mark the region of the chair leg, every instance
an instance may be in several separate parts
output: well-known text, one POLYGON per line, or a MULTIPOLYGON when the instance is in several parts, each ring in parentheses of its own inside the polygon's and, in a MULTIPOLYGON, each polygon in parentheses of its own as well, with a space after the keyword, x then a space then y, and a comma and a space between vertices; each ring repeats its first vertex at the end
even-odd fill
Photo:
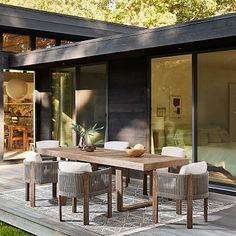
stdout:
POLYGON ((182 214, 182 201, 180 200, 176 200, 176 214, 180 214, 178 215, 182 214))
POLYGON ((192 176, 191 174, 187 176, 187 227, 188 229, 192 229, 192 223, 193 207, 193 202, 192 185, 192 176))
POLYGON ((77 211, 77 198, 75 197, 73 198, 72 199, 72 213, 76 213, 77 211))
POLYGON ((55 198, 57 197, 57 183, 52 183, 52 197, 55 198))
POLYGON ((204 198, 204 219, 206 223, 208 220, 208 198, 204 198))
POLYGON ((30 185, 29 183, 30 191, 30 203, 31 207, 35 207, 35 164, 36 163, 32 162, 30 164, 30 185))
POLYGON ((62 221, 62 197, 60 194, 58 198, 59 214, 59 221, 62 221))
POLYGON ((89 177, 87 173, 85 174, 84 175, 83 181, 84 185, 84 189, 83 206, 84 212, 83 217, 83 221, 84 225, 89 225, 89 177))
POLYGON ((30 205, 31 207, 35 207, 35 183, 34 182, 32 183, 31 181, 30 186, 30 205))
POLYGON ((29 183, 25 183, 25 201, 29 201, 29 183))

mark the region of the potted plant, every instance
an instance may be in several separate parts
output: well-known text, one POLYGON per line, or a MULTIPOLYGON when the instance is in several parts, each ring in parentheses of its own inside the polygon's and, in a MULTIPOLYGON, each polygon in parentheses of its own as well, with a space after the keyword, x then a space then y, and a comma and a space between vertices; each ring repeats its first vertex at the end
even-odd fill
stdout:
POLYGON ((97 123, 94 124, 94 125, 88 128, 87 129, 79 124, 72 124, 72 128, 75 132, 79 134, 80 138, 78 146, 80 148, 83 150, 90 151, 94 151, 95 148, 94 143, 96 140, 95 138, 101 134, 98 131, 103 129, 104 127, 105 126, 99 127, 97 127, 97 123))

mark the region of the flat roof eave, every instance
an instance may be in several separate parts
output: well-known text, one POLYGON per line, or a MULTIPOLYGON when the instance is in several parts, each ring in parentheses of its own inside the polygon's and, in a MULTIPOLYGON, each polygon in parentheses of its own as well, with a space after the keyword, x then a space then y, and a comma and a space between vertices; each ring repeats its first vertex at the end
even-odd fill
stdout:
POLYGON ((134 52, 145 50, 149 50, 169 46, 191 44, 198 42, 204 42, 208 41, 210 43, 212 40, 236 37, 236 14, 229 14, 229 15, 214 17, 196 21, 176 25, 144 30, 128 35, 118 35, 94 39, 67 45, 46 49, 33 51, 26 53, 21 53, 10 56, 9 67, 24 67, 48 63, 52 63, 85 58, 121 53, 134 52))

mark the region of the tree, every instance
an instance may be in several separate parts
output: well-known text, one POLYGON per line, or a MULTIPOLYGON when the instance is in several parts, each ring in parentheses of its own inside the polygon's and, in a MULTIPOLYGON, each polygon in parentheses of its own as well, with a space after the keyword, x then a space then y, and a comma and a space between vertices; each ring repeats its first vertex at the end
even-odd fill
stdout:
POLYGON ((10 4, 13 5, 54 12, 101 20, 132 25, 148 27, 154 27, 173 24, 207 17, 236 11, 236 0, 88 0, 39 0, 35 1, 29 0, 0 0, 0 3, 10 4))

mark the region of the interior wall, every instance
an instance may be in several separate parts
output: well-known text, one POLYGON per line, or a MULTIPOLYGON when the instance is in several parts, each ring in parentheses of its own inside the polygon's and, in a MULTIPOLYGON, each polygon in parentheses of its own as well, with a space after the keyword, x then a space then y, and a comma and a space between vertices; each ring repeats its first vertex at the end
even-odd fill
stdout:
POLYGON ((168 57, 152 59, 151 70, 152 85, 151 86, 151 97, 152 103, 151 107, 152 117, 159 116, 157 109, 162 108, 165 110, 165 114, 162 115, 165 116, 165 123, 169 122, 173 122, 177 125, 191 125, 192 113, 192 85, 191 87, 192 81, 191 82, 192 74, 192 63, 190 54, 185 56, 181 55, 181 56, 168 57), (170 109, 171 96, 176 96, 181 98, 181 108, 180 115, 173 116, 170 109))
POLYGON ((209 126, 219 126, 224 129, 228 129, 229 113, 229 83, 236 83, 236 70, 220 68, 219 66, 211 67, 206 67, 201 64, 201 60, 199 60, 198 75, 200 79, 198 86, 198 89, 200 94, 198 102, 201 106, 199 108, 200 110, 198 119, 199 125, 204 127, 209 126))

